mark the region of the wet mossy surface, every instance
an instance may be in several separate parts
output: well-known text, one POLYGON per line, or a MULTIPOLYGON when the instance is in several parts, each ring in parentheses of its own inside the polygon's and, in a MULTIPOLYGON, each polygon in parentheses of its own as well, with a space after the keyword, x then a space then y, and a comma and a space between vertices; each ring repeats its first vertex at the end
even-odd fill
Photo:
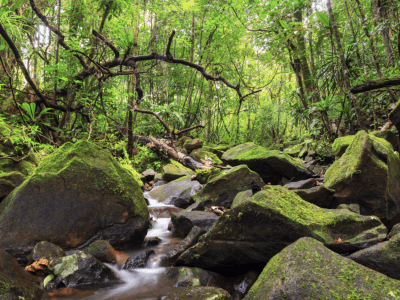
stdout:
POLYGON ((304 237, 284 249, 270 260, 258 279, 244 299, 249 300, 278 299, 291 299, 295 300, 312 299, 400 299, 400 281, 394 280, 384 275, 367 268, 331 251, 320 242, 311 238, 304 237))
POLYGON ((355 137, 354 135, 350 135, 348 136, 340 137, 335 139, 332 145, 333 154, 337 156, 342 156, 353 141, 355 137))

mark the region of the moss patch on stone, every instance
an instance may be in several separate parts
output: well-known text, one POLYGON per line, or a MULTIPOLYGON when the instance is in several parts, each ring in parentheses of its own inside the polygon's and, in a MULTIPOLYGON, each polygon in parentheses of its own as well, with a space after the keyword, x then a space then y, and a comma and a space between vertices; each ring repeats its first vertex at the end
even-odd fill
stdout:
POLYGON ((333 154, 337 156, 341 156, 351 144, 353 141, 355 137, 354 135, 350 135, 348 136, 340 137, 335 139, 332 145, 333 154))
POLYGON ((196 149, 192 151, 190 155, 194 158, 193 159, 201 163, 202 161, 200 160, 205 160, 206 157, 208 157, 212 159, 212 162, 216 165, 222 165, 223 163, 218 157, 217 155, 211 152, 206 150, 204 146, 203 148, 196 149))
POLYGON ((196 170, 196 180, 203 184, 205 184, 211 179, 217 176, 221 173, 221 170, 217 168, 213 167, 212 167, 208 169, 200 169, 196 170))

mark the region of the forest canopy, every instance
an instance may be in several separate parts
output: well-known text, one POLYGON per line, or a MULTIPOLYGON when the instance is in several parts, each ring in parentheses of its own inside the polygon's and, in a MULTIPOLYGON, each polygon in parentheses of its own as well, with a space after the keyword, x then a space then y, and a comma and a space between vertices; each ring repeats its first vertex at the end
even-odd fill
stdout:
POLYGON ((400 107, 397 103, 400 81, 400 61, 399 0, 272 1, 146 0, 49 0, 0 0, 0 120, 21 129, 21 134, 39 151, 50 152, 67 141, 92 140, 115 152, 120 151, 129 159, 136 153, 138 136, 152 136, 174 140, 185 135, 202 138, 205 142, 235 144, 251 142, 265 146, 276 145, 285 147, 293 141, 300 143, 312 141, 328 145, 334 138, 363 130, 400 129, 400 107))

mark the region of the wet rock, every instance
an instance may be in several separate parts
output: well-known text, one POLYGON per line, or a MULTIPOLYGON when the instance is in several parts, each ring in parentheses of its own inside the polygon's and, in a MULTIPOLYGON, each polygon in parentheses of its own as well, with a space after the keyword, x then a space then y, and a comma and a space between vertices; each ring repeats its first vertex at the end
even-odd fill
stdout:
POLYGON ((400 275, 399 271, 400 265, 400 234, 391 237, 389 241, 382 242, 369 248, 358 251, 347 257, 353 260, 358 263, 388 276, 395 279, 400 280, 400 275))
POLYGON ((233 166, 241 165, 245 164, 253 171, 259 174, 265 183, 278 184, 281 182, 281 178, 284 177, 292 179, 296 181, 311 178, 314 174, 302 166, 301 162, 278 150, 269 150, 260 146, 250 143, 245 143, 230 149, 223 154, 222 160, 233 166))
POLYGON ((145 171, 142 174, 145 178, 147 182, 153 181, 155 177, 156 173, 153 169, 149 169, 145 171))
POLYGON ((366 215, 374 215, 380 217, 388 225, 397 223, 400 218, 400 184, 400 159, 398 155, 394 153, 393 147, 386 140, 378 138, 371 134, 368 134, 364 131, 359 131, 355 137, 353 142, 339 160, 335 161, 333 165, 326 171, 324 184, 327 188, 335 190, 335 205, 344 204, 356 203, 360 205, 361 214, 366 215))
POLYGON ((290 190, 301 189, 309 189, 315 186, 316 186, 317 182, 315 178, 310 178, 310 179, 294 182, 287 183, 284 187, 290 190))
POLYGON ((185 167, 179 163, 174 161, 172 165, 172 163, 167 165, 163 167, 162 179, 165 181, 169 182, 186 176, 191 176, 195 174, 193 171, 185 167))
POLYGON ((152 250, 147 250, 135 255, 130 257, 125 263, 123 267, 124 270, 131 270, 137 268, 144 268, 146 265, 151 255, 155 254, 156 253, 152 250))
POLYGON ((158 237, 153 237, 147 241, 145 245, 147 247, 149 247, 156 246, 162 242, 162 240, 158 237))
POLYGON ((196 202, 194 203, 185 209, 185 211, 204 211, 205 207, 204 202, 196 202))
POLYGON ((186 237, 171 251, 167 253, 169 263, 174 263, 179 256, 185 251, 196 244, 197 243, 200 236, 204 235, 207 231, 196 226, 194 226, 186 237))
POLYGON ((218 157, 217 155, 213 153, 208 151, 204 148, 194 149, 190 154, 190 156, 192 156, 194 160, 200 163, 202 163, 202 160, 205 160, 206 157, 211 158, 213 164, 218 165, 222 165, 223 163, 218 157))
POLYGON ((181 237, 186 237, 194 226, 199 226, 198 227, 207 231, 214 226, 217 221, 219 217, 215 213, 209 212, 192 211, 188 212, 183 210, 182 212, 175 214, 171 214, 171 220, 175 230, 174 233, 181 237))
POLYGON ((42 299, 43 292, 38 285, 37 285, 33 276, 27 273, 21 268, 16 259, 9 254, 3 250, 0 250, 0 299, 16 299, 37 300, 42 299))
POLYGON ((102 262, 113 263, 115 263, 117 259, 117 253, 115 250, 107 241, 103 240, 99 240, 90 244, 88 250, 89 254, 90 254, 98 260, 102 262))
POLYGON ((29 260, 30 262, 34 261, 38 261, 42 258, 44 258, 50 261, 55 258, 65 256, 65 254, 64 250, 60 247, 46 241, 43 241, 36 244, 32 251, 31 256, 29 260))
POLYGON ((210 300, 208 299, 217 300, 232 300, 230 294, 226 291, 220 288, 212 287, 188 287, 184 288, 177 288, 177 291, 171 293, 162 300, 210 300))
POLYGON ((213 178, 196 194, 192 196, 193 200, 196 202, 205 202, 206 206, 222 206, 229 208, 238 193, 252 188, 252 186, 263 187, 265 184, 258 174, 252 171, 246 165, 239 165, 213 178))
POLYGON ((386 236, 387 229, 376 216, 361 216, 346 210, 332 210, 320 208, 303 200, 293 192, 280 186, 266 186, 262 191, 254 195, 251 199, 225 212, 207 234, 202 236, 197 244, 184 252, 176 262, 176 266, 191 266, 210 270, 217 268, 223 272, 223 267, 228 271, 232 266, 244 268, 268 262, 270 258, 287 246, 302 237, 307 236, 317 239, 336 252, 345 253, 365 248, 376 244, 386 236), (339 238, 343 241, 340 243, 334 242, 339 238))
POLYGON ((250 200, 253 195, 253 194, 252 190, 247 190, 245 191, 239 192, 234 199, 232 203, 231 208, 233 208, 237 206, 246 201, 250 201, 250 200))
POLYGON ((227 286, 227 279, 221 275, 216 273, 197 268, 179 267, 170 267, 167 273, 167 277, 175 281, 174 287, 193 287, 202 286, 223 287, 227 286))
POLYGON ((156 219, 161 218, 170 218, 172 213, 177 213, 181 211, 182 211, 182 209, 177 207, 167 206, 160 206, 158 207, 149 207, 149 209, 150 215, 154 216, 156 219))
POLYGON ((66 250, 79 247, 84 247, 94 240, 103 239, 118 247, 141 245, 148 229, 148 210, 139 183, 139 174, 132 169, 124 168, 112 157, 110 153, 87 141, 80 141, 74 144, 68 142, 43 160, 33 175, 17 188, 0 204, 0 211, 2 215, 0 222, 0 247, 25 262, 26 258, 38 241, 47 241, 55 244, 66 250))
POLYGON ((243 276, 237 279, 234 285, 234 289, 237 294, 238 294, 240 299, 244 299, 243 298, 254 284, 257 280, 259 276, 259 272, 253 271, 249 271, 243 276))
POLYGON ((175 201, 190 204, 186 206, 186 207, 193 203, 190 197, 194 194, 201 189, 202 185, 197 181, 191 181, 190 176, 186 176, 181 178, 180 178, 169 183, 152 190, 149 194, 150 197, 164 203, 164 204, 173 205, 175 201))
POLYGON ((200 148, 203 146, 203 141, 199 139, 195 138, 197 139, 190 140, 186 140, 184 143, 184 147, 189 153, 193 150, 200 148))
POLYGON ((342 204, 338 206, 337 209, 346 209, 350 211, 355 213, 360 214, 360 206, 357 204, 348 204, 350 205, 344 204, 342 204))
POLYGON ((79 251, 79 253, 51 260, 49 264, 49 269, 56 275, 55 284, 58 287, 66 286, 67 287, 76 287, 82 285, 98 283, 119 279, 118 275, 114 273, 111 269, 104 265, 92 256, 92 255, 79 251))
POLYGON ((331 251, 316 240, 306 237, 299 240, 284 249, 270 260, 254 285, 244 299, 251 300, 278 299, 276 300, 293 299, 350 299, 355 296, 359 299, 398 299, 400 295, 400 282, 356 263, 331 251))
POLYGON ((333 198, 335 191, 331 189, 325 188, 327 187, 320 185, 322 186, 315 186, 309 189, 301 189, 293 190, 293 192, 297 194, 299 196, 304 200, 311 203, 316 205, 322 208, 334 208, 335 202, 334 204, 333 198))

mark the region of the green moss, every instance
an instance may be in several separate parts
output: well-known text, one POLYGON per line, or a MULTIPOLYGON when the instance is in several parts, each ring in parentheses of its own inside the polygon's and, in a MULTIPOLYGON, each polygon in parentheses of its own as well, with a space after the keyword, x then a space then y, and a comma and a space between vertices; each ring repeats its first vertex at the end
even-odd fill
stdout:
POLYGON ((212 162, 216 165, 222 165, 223 163, 218 157, 217 155, 211 152, 207 151, 205 147, 197 149, 196 149, 191 152, 191 155, 196 161, 201 162, 202 158, 203 160, 207 157, 206 156, 212 159, 212 162))
POLYGON ((213 167, 212 168, 206 169, 200 169, 196 170, 196 180, 203 184, 207 183, 209 181, 210 177, 213 178, 213 176, 216 176, 220 174, 221 172, 221 170, 217 168, 213 167))
POLYGON ((400 257, 400 234, 398 234, 390 239, 387 245, 382 252, 383 255, 392 260, 398 260, 400 257))
POLYGON ((147 220, 148 214, 148 209, 139 185, 138 176, 134 170, 129 170, 118 163, 107 150, 104 150, 92 143, 87 141, 80 141, 74 144, 70 143, 65 144, 52 154, 45 158, 38 167, 31 178, 33 184, 55 183, 59 178, 63 178, 68 184, 68 188, 84 193, 87 190, 93 188, 106 194, 111 194, 118 195, 119 198, 135 205, 135 213, 147 220), (91 186, 84 185, 82 181, 86 179, 90 180, 91 186))
POLYGON ((176 145, 178 147, 183 147, 184 143, 188 140, 191 140, 191 138, 187 136, 182 136, 178 141, 176 145))
POLYGON ((338 156, 342 155, 351 144, 354 140, 355 136, 354 135, 350 135, 348 136, 340 137, 335 139, 333 144, 332 145, 333 154, 338 156))

